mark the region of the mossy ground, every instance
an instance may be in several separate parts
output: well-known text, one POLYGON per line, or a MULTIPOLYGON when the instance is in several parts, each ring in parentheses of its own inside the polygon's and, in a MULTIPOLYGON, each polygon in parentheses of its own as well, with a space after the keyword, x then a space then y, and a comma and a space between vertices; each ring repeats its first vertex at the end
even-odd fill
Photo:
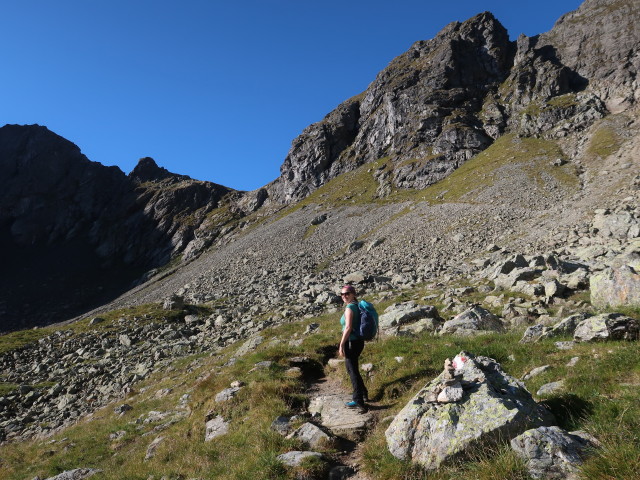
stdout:
MULTIPOLYGON (((146 380, 124 401, 134 408, 122 416, 115 415, 112 405, 49 439, 10 444, 0 447, 0 477, 8 480, 50 476, 68 469, 83 467, 101 468, 104 472, 97 479, 146 479, 151 475, 173 478, 232 479, 260 478, 287 479, 306 472, 310 479, 321 474, 318 465, 307 465, 297 472, 286 468, 276 461, 277 455, 303 446, 270 430, 270 424, 278 415, 290 415, 305 409, 307 382, 321 374, 321 366, 335 351, 339 335, 338 312, 315 318, 286 324, 262 332, 265 340, 253 354, 238 358, 236 364, 225 366, 238 344, 214 355, 200 355, 176 361, 172 367, 146 380), (146 424, 135 421, 150 411, 173 411, 184 393, 190 393, 190 416, 160 432, 153 432, 162 422, 146 424), (204 425, 206 416, 221 415, 231 423, 230 432, 212 442, 204 443, 204 425), (288 357, 307 355, 311 361, 306 378, 288 376, 288 357), (221 404, 213 402, 214 396, 236 379, 247 384, 232 401, 221 404), (158 436, 165 437, 154 458, 144 461, 147 446, 158 436), (303 333, 310 322, 320 323, 320 332, 304 337, 303 333), (266 360, 274 362, 268 369, 253 370, 255 363, 266 360), (173 388, 172 394, 156 399, 155 392, 162 388, 173 388), (120 440, 110 440, 108 435, 118 431, 127 432, 120 440), (300 346, 292 346, 289 341, 296 338, 305 338, 300 346)), ((374 363, 373 374, 366 379, 371 399, 380 410, 379 418, 387 417, 399 411, 421 387, 440 373, 444 359, 464 350, 496 359, 508 373, 518 378, 535 367, 547 364, 553 368, 525 383, 533 393, 544 383, 565 379, 565 392, 537 400, 543 401, 553 410, 561 427, 571 430, 582 429, 592 433, 603 442, 603 449, 584 465, 584 478, 637 478, 640 473, 640 365, 637 361, 640 350, 639 342, 609 342, 578 345, 569 351, 558 350, 552 340, 531 344, 519 344, 521 332, 471 338, 437 337, 427 334, 411 337, 389 338, 368 343, 361 361, 374 363), (566 367, 567 362, 574 356, 581 357, 575 368, 566 367)), ((446 479, 459 476, 482 479, 528 479, 524 465, 507 446, 492 447, 435 472, 426 472, 409 463, 395 459, 387 450, 384 433, 389 421, 380 421, 364 442, 362 466, 374 479, 446 479)), ((420 286, 376 303, 380 311, 394 301, 414 300, 424 304, 423 295, 442 293, 420 286)), ((338 453, 329 448, 321 451, 330 457, 338 453)), ((346 374, 340 371, 344 385, 349 385, 346 374)), ((471 293, 463 299, 471 301, 478 295, 471 293)))

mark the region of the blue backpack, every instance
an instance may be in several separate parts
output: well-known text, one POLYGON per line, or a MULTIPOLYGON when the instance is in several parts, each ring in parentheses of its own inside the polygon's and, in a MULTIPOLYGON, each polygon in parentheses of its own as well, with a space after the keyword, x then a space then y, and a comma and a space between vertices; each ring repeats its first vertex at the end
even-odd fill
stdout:
POLYGON ((359 324, 354 329, 357 336, 366 341, 374 339, 378 331, 378 314, 373 305, 367 301, 361 300, 358 304, 360 316, 359 324))

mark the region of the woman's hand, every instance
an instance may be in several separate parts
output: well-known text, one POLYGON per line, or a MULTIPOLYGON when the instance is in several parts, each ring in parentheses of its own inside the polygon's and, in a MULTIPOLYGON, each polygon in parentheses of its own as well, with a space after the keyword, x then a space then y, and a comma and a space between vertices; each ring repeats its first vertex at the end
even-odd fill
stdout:
POLYGON ((340 343, 338 353, 339 357, 344 357, 345 355, 344 350, 344 346, 341 344, 340 343))

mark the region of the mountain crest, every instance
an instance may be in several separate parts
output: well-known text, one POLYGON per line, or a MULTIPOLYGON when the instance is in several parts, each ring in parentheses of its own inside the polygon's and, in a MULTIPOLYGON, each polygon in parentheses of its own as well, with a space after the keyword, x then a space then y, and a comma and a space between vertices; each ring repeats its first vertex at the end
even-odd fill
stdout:
POLYGON ((169 179, 184 180, 188 180, 191 178, 184 175, 180 175, 169 172, 166 168, 158 166, 154 159, 150 157, 142 157, 139 161, 135 168, 129 173, 129 178, 134 181, 140 183, 159 181, 169 179))

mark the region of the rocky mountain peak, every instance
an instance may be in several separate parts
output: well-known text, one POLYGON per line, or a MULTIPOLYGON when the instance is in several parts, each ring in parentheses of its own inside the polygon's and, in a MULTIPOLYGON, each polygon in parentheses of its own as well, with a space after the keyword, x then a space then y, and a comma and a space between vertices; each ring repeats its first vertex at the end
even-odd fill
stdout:
POLYGON ((521 35, 517 42, 510 42, 507 31, 490 12, 483 12, 466 21, 450 23, 431 40, 418 41, 381 71, 365 92, 344 102, 322 120, 308 127, 295 140, 281 167, 281 176, 267 187, 268 202, 288 203, 300 200, 330 180, 365 163, 379 161, 385 164, 376 174, 379 196, 385 196, 395 188, 423 188, 446 177, 466 161, 491 145, 495 139, 506 133, 529 136, 562 137, 571 131, 582 130, 607 114, 624 111, 640 99, 640 86, 636 79, 640 66, 640 3, 615 0, 586 0, 580 8, 563 16, 549 33, 530 37, 521 35))
POLYGON ((183 180, 187 180, 191 178, 184 175, 179 175, 169 172, 166 168, 158 166, 154 159, 150 157, 145 157, 140 159, 137 165, 129 174, 129 178, 134 181, 140 183, 159 181, 168 179, 183 180))

